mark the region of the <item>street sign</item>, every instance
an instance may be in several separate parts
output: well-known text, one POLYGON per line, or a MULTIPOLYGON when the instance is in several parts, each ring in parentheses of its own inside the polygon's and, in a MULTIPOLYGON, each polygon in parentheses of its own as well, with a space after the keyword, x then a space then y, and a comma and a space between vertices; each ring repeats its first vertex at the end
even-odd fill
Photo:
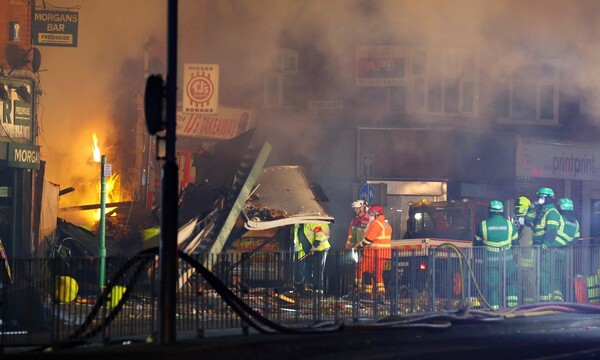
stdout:
POLYGON ((374 174, 374 159, 373 155, 362 155, 361 164, 361 169, 362 177, 365 178, 372 177, 374 174))
POLYGON ((370 184, 364 184, 360 187, 359 192, 359 198, 363 200, 367 201, 368 204, 371 204, 373 202, 375 195, 375 191, 374 187, 370 184))
POLYGON ((103 176, 108 177, 112 176, 112 164, 104 164, 103 171, 103 176))

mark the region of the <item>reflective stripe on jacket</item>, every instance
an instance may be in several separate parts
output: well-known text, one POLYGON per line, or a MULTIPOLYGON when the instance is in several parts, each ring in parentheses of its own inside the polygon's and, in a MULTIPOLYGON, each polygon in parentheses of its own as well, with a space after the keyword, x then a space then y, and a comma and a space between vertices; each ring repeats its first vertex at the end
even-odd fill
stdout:
POLYGON ((369 215, 365 212, 362 216, 356 215, 352 220, 351 224, 349 228, 348 233, 346 244, 346 249, 351 249, 360 243, 364 238, 366 229, 369 223, 369 215))
POLYGON ((534 230, 534 244, 542 244, 545 235, 547 231, 551 228, 556 228, 558 232, 561 220, 561 216, 560 214, 553 204, 548 205, 544 205, 541 210, 539 215, 535 218, 533 230, 534 230))
POLYGON ((303 229, 303 233, 308 242, 311 247, 316 247, 318 251, 322 251, 331 247, 328 240, 330 236, 330 229, 328 224, 324 223, 307 223, 305 224, 294 225, 294 243, 299 257, 306 255, 310 251, 310 247, 304 246, 301 238, 301 234, 298 234, 299 229, 303 229))
POLYGON ((561 215, 561 222, 559 226, 556 239, 554 244, 549 244, 556 246, 568 246, 576 238, 580 238, 580 228, 579 223, 575 218, 573 222, 561 215))
POLYGON ((476 240, 480 241, 489 248, 506 248, 511 246, 512 242, 517 240, 518 234, 512 222, 506 219, 501 214, 493 214, 487 219, 482 221, 479 226, 476 236, 476 240))
POLYGON ((392 229, 388 222, 386 222, 384 216, 380 215, 368 225, 364 240, 359 245, 368 249, 377 250, 382 250, 379 255, 386 258, 391 258, 391 241, 392 229))

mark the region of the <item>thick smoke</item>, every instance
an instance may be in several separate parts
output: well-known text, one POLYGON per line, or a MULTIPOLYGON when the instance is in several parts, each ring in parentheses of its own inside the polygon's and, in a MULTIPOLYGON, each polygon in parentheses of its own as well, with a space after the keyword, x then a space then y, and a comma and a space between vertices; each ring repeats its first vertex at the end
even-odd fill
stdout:
MULTIPOLYGON (((311 69, 314 77, 300 81, 294 91, 312 94, 318 99, 325 99, 332 94, 337 98, 360 91, 354 85, 354 45, 426 45, 430 48, 443 47, 474 49, 494 56, 484 57, 480 65, 483 73, 492 76, 508 74, 532 58, 558 58, 561 65, 571 69, 571 81, 582 86, 590 86, 600 79, 600 71, 596 65, 600 59, 600 49, 598 45, 600 2, 593 0, 388 0, 206 0, 180 0, 180 62, 218 62, 221 67, 221 105, 236 107, 250 107, 263 101, 262 87, 265 63, 275 50, 285 45, 310 55, 300 59, 300 65, 311 69)), ((167 1, 161 0, 88 0, 84 2, 65 0, 60 5, 66 7, 80 5, 79 39, 77 48, 44 47, 41 77, 42 95, 39 118, 43 161, 47 161, 47 178, 64 186, 74 186, 88 176, 89 159, 92 132, 97 132, 102 146, 122 155, 123 139, 129 138, 133 127, 131 106, 136 89, 143 88, 142 60, 144 43, 151 37, 165 46, 167 1)), ((292 157, 310 163, 321 144, 310 144, 294 150, 292 157)), ((278 133, 278 142, 284 144, 297 138, 307 127, 297 124, 278 133)), ((276 128, 279 119, 259 119, 276 128)), ((355 155, 346 144, 340 144, 352 159, 355 155)), ((327 147, 337 149, 334 135, 327 147)))

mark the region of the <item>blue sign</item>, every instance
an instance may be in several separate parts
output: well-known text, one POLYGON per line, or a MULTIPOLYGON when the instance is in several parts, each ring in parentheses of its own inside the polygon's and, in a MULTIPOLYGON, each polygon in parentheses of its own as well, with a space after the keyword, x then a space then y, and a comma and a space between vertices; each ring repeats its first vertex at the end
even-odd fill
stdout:
POLYGON ((360 187, 359 192, 359 198, 366 201, 370 204, 374 201, 375 191, 373 186, 369 184, 364 184, 360 187))

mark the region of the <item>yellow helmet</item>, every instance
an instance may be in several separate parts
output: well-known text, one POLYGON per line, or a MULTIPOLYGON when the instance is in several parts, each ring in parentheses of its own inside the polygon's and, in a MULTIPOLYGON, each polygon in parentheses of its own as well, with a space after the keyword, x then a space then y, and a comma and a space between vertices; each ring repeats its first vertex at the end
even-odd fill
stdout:
POLYGON ((515 216, 525 216, 531 204, 531 202, 528 198, 524 196, 520 196, 515 204, 514 209, 515 216))

